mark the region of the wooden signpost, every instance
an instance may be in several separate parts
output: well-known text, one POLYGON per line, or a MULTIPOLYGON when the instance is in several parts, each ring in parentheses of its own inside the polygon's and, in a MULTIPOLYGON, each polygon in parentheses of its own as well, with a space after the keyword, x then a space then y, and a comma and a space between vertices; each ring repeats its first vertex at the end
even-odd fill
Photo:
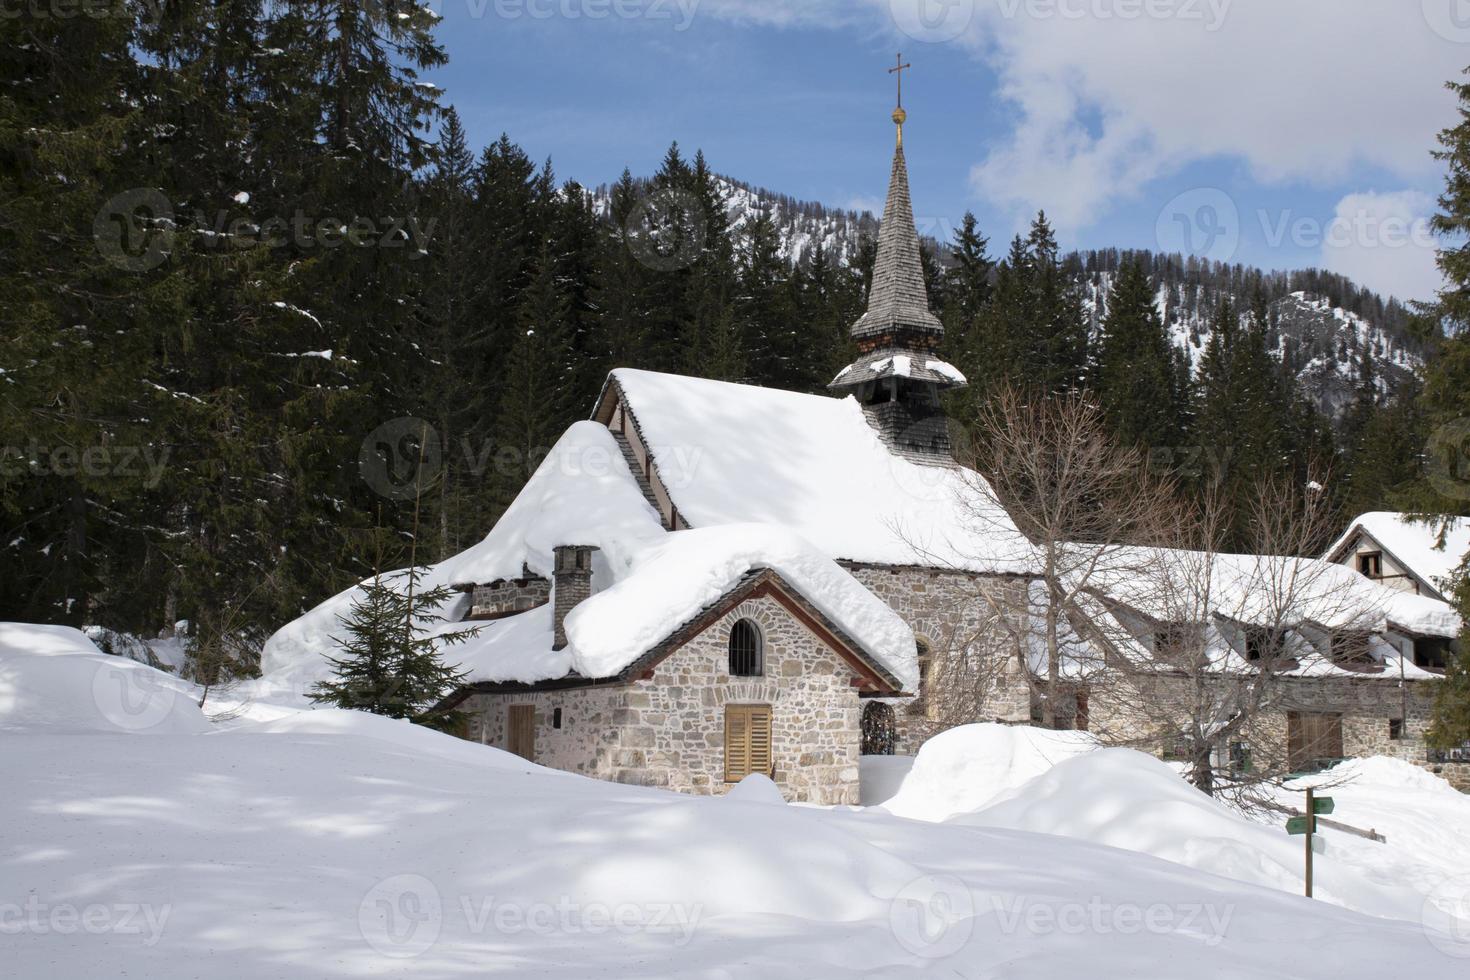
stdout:
POLYGON ((1374 830, 1364 830, 1324 818, 1335 811, 1335 803, 1332 797, 1316 797, 1313 788, 1306 791, 1306 807, 1304 812, 1289 817, 1286 824, 1287 832, 1292 835, 1305 835, 1305 897, 1313 897, 1313 860, 1315 836, 1318 824, 1381 843, 1386 843, 1386 838, 1374 830))
POLYGON ((1314 839, 1318 816, 1332 813, 1335 807, 1334 800, 1330 797, 1315 798, 1314 790, 1309 787, 1306 791, 1306 808, 1302 815, 1289 818, 1286 828, 1290 835, 1304 835, 1305 877, 1305 897, 1313 897, 1313 873, 1314 839))

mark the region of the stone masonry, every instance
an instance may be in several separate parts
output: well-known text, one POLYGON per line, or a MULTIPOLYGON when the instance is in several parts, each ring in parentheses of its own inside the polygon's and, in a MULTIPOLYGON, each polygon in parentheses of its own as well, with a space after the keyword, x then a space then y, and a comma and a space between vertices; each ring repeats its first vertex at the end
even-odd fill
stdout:
POLYGON ((821 804, 858 803, 861 700, 851 682, 853 670, 774 600, 766 596, 745 601, 656 666, 651 680, 576 689, 473 695, 462 707, 471 713, 469 737, 490 745, 505 747, 507 708, 515 704, 535 705, 535 762, 597 778, 699 794, 724 794, 724 705, 744 703, 771 705, 774 780, 788 799, 821 804), (728 673, 728 640, 731 626, 744 617, 756 623, 763 639, 764 671, 761 677, 731 677, 728 673), (555 728, 559 708, 561 728, 555 728))
POLYGON ((474 586, 470 619, 481 619, 496 618, 530 610, 549 601, 551 589, 549 581, 541 577, 529 576, 524 578, 498 581, 474 586))

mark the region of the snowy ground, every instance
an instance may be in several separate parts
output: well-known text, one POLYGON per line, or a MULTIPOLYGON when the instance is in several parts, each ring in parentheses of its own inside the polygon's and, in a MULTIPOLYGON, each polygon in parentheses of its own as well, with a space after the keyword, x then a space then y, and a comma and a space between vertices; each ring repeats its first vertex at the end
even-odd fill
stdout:
MULTIPOLYGON (((187 685, 150 668, 91 652, 76 633, 0 626, 0 828, 0 973, 22 977, 673 976, 705 977, 920 976, 1006 977, 1463 977, 1470 966, 1470 938, 1426 927, 1413 901, 1429 869, 1402 870, 1385 851, 1344 868, 1383 885, 1393 918, 1372 916, 1255 883, 1202 849, 1164 859, 1136 851, 1170 845, 1191 827, 1236 838, 1234 857, 1275 854, 1272 832, 1206 806, 1192 808, 1128 761, 1092 766, 1110 754, 1075 752, 1044 767, 1026 745, 1012 743, 1008 761, 982 763, 1014 776, 1000 796, 950 810, 932 822, 870 809, 787 807, 753 784, 733 799, 695 799, 545 771, 501 752, 367 715, 251 706, 212 724, 194 710, 187 685), (1152 833, 1117 830, 1110 847, 1091 840, 1139 815, 1101 812, 1133 794, 1136 810, 1158 811, 1152 833), (1048 834, 1001 825, 1047 821, 1048 834), (1077 779, 1045 779, 1072 765, 1077 779)), ((1463 798, 1448 799, 1427 783, 1395 818, 1400 792, 1369 771, 1356 792, 1390 838, 1431 833, 1464 864, 1463 798), (1416 826, 1408 811, 1433 805, 1416 826)), ((942 791, 903 778, 899 794, 934 801, 942 791)), ((1333 789, 1344 818, 1350 791, 1333 789)), ((963 738, 995 738, 981 725, 963 738)))

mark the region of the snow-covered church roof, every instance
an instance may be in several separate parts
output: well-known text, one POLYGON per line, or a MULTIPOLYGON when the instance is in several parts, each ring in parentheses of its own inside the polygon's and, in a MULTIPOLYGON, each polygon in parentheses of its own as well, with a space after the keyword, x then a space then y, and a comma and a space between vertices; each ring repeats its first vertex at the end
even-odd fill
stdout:
POLYGON ((630 369, 614 370, 608 385, 623 397, 649 450, 659 478, 685 520, 693 527, 760 522, 792 529, 831 558, 875 564, 945 567, 992 573, 1024 573, 1034 570, 1033 549, 1002 508, 992 503, 981 475, 961 467, 917 463, 885 447, 855 399, 815 395, 630 369))
MULTIPOLYGON (((466 594, 443 609, 438 633, 476 628, 473 638, 445 650, 445 660, 462 665, 470 682, 531 683, 574 676, 591 679, 614 678, 757 572, 768 571, 833 626, 834 632, 896 688, 913 689, 918 674, 913 633, 901 618, 839 565, 788 528, 750 523, 668 532, 631 472, 611 431, 596 422, 580 422, 568 429, 484 541, 428 569, 425 585, 460 588, 531 574, 551 578, 554 548, 565 544, 596 547, 592 595, 566 617, 567 647, 553 651, 552 607, 549 603, 518 615, 483 623, 462 623, 471 599, 466 594)), ((327 657, 336 652, 342 624, 361 588, 354 585, 273 634, 262 653, 262 671, 303 691, 330 673, 327 657)))

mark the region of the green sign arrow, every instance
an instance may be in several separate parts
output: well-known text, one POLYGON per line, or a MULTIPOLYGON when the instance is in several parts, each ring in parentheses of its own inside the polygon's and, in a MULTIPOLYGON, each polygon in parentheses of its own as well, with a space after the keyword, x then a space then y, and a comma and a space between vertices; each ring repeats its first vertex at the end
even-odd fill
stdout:
POLYGON ((1334 813, 1335 804, 1333 798, 1329 797, 1314 797, 1313 802, 1313 812, 1318 815, 1327 815, 1334 813))
POLYGON ((1286 824, 1287 832, 1292 835, 1300 835, 1308 833, 1308 817, 1304 816, 1298 816, 1289 818, 1286 824))

